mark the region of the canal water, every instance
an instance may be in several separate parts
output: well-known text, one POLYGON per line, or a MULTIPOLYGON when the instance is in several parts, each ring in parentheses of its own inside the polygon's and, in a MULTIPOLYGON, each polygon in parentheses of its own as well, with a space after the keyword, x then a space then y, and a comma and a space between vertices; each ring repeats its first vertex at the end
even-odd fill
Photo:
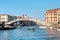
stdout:
POLYGON ((15 29, 9 30, 0 30, 0 40, 60 40, 60 32, 55 30, 51 31, 53 30, 47 29, 42 29, 38 27, 40 26, 35 25, 33 26, 25 26, 19 27, 15 29), (29 30, 27 29, 31 27, 35 27, 35 30, 29 30))

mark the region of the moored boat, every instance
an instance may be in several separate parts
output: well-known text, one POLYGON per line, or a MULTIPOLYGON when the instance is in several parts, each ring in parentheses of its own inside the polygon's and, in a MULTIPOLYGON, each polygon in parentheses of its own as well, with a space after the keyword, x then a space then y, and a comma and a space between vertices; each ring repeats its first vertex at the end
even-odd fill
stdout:
POLYGON ((27 29, 29 30, 34 30, 35 28, 34 27, 30 27, 30 28, 27 29))
POLYGON ((60 29, 56 29, 59 31, 60 31, 60 29))
POLYGON ((41 28, 46 28, 48 27, 40 26, 42 27, 38 27, 41 28))

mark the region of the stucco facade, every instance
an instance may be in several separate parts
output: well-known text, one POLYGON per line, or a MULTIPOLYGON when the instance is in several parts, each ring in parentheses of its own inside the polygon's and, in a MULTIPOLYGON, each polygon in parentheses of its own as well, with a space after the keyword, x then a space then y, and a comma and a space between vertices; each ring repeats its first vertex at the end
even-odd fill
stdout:
POLYGON ((46 12, 45 19, 45 21, 52 24, 57 28, 58 27, 58 23, 60 20, 60 8, 58 8, 56 9, 47 10, 46 12))
POLYGON ((13 16, 6 14, 0 14, 0 22, 4 22, 3 21, 7 22, 15 19, 13 16))

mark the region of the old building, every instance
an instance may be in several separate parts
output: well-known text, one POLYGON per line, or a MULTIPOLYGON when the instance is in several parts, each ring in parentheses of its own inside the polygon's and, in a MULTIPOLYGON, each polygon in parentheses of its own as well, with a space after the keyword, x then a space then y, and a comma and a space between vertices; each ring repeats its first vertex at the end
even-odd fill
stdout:
POLYGON ((27 16, 23 14, 22 16, 16 16, 17 19, 26 19, 27 17, 27 16))
POLYGON ((15 17, 7 14, 0 14, 0 22, 4 22, 3 21, 7 22, 15 19, 15 17))
POLYGON ((45 21, 50 23, 54 25, 56 27, 58 27, 58 23, 60 20, 60 8, 58 8, 56 9, 47 10, 46 12, 45 21))

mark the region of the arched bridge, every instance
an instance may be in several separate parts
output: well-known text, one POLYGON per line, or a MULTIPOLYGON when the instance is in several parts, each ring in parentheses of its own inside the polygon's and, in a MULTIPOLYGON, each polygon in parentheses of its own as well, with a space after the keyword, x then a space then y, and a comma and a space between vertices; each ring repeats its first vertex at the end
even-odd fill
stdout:
POLYGON ((18 19, 11 21, 4 24, 11 24, 19 21, 26 20, 35 22, 36 24, 45 26, 47 23, 45 22, 39 21, 41 20, 29 19, 18 19))

